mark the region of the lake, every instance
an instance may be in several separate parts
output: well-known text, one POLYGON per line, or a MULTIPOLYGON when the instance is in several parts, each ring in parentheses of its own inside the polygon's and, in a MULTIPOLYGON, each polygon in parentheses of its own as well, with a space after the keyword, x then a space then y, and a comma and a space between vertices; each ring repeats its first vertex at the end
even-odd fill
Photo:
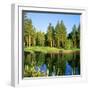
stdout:
POLYGON ((58 53, 46 53, 36 52, 32 53, 28 52, 24 52, 24 74, 23 72, 24 76, 25 77, 41 77, 45 76, 43 77, 48 76, 58 76, 73 75, 80 75, 80 53, 78 50, 77 52, 65 53, 62 52, 58 53))

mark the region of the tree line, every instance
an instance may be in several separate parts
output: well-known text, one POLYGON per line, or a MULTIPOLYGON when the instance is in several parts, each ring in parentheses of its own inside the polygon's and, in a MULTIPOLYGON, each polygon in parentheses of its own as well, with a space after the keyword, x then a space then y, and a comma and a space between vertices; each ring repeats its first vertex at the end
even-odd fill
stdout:
POLYGON ((29 19, 25 16, 24 17, 24 23, 23 21, 24 29, 24 45, 25 47, 38 46, 47 46, 52 47, 63 48, 67 49, 76 48, 80 48, 80 23, 78 27, 75 26, 77 25, 73 25, 72 30, 68 35, 67 33, 67 29, 62 19, 60 22, 58 20, 56 26, 54 27, 50 22, 49 24, 47 28, 47 29, 46 33, 41 31, 36 31, 38 30, 34 27, 36 26, 33 26, 32 21, 33 20, 29 19))

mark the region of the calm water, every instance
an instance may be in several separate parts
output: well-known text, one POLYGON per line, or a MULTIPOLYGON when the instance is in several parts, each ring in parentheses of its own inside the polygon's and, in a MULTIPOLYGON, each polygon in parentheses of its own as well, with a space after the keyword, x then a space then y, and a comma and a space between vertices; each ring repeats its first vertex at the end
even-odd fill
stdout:
POLYGON ((50 76, 59 76, 63 75, 61 76, 66 75, 80 75, 80 52, 75 52, 66 54, 64 53, 57 53, 59 54, 55 53, 50 53, 46 54, 39 52, 32 53, 26 52, 24 52, 24 77, 35 77, 50 76))

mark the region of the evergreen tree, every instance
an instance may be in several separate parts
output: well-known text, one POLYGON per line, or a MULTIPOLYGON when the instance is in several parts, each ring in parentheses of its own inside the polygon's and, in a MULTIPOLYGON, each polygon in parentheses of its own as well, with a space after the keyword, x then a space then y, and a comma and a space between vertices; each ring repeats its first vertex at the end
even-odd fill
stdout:
POLYGON ((44 46, 45 44, 45 34, 42 32, 37 32, 36 43, 37 46, 44 46))
POLYGON ((75 24, 72 29, 71 35, 73 44, 73 48, 76 48, 77 47, 76 42, 76 33, 77 29, 75 24))
POLYGON ((36 44, 36 28, 34 26, 32 30, 31 41, 31 46, 35 46, 36 44))
POLYGON ((76 36, 77 42, 77 48, 80 48, 80 23, 77 30, 77 36, 76 34, 77 38, 76 36))
POLYGON ((53 40, 53 29, 51 23, 50 23, 48 27, 47 34, 47 38, 48 46, 52 47, 52 46, 53 42, 52 44, 53 40))
POLYGON ((60 33, 61 31, 60 36, 61 36, 60 39, 60 46, 63 48, 65 48, 65 43, 67 39, 67 35, 66 28, 63 21, 61 21, 60 28, 60 33))
POLYGON ((55 35, 57 46, 57 47, 61 48, 65 48, 65 42, 67 38, 66 28, 62 20, 60 24, 58 20, 58 22, 55 29, 56 31, 56 35, 55 35))
POLYGON ((60 48, 58 47, 60 47, 60 42, 59 44, 60 40, 60 25, 58 20, 56 27, 55 28, 56 35, 55 33, 55 35, 56 47, 60 48))

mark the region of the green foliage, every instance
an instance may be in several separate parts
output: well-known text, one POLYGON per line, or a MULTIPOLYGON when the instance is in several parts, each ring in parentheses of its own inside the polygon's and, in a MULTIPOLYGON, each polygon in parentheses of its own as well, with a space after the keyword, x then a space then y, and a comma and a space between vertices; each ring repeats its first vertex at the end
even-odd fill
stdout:
POLYGON ((24 48, 24 51, 33 53, 36 52, 49 53, 58 53, 64 49, 60 49, 53 47, 43 47, 39 46, 35 46, 33 47, 28 48, 30 47, 26 48, 24 48))
POLYGON ((68 35, 66 29, 67 31, 67 29, 62 19, 60 23, 59 20, 54 28, 50 22, 47 28, 47 32, 46 33, 39 31, 37 33, 37 28, 34 27, 32 23, 32 20, 27 18, 26 14, 24 14, 24 24, 23 22, 24 26, 24 45, 25 47, 38 46, 45 46, 54 47, 68 49, 76 48, 80 48, 80 24, 77 28, 75 24, 72 28, 72 30, 68 35))
POLYGON ((37 46, 44 46, 45 42, 45 36, 43 32, 37 32, 36 43, 37 46))
POLYGON ((80 26, 79 24, 76 35, 77 43, 77 47, 80 48, 80 26))
POLYGON ((48 27, 47 34, 47 38, 48 46, 52 47, 53 35, 53 29, 51 25, 51 22, 48 27))
POLYGON ((72 37, 73 47, 76 48, 76 33, 77 29, 75 24, 72 29, 72 37))
POLYGON ((67 38, 66 34, 67 36, 66 28, 62 20, 61 23, 58 22, 55 29, 56 31, 56 36, 55 34, 56 40, 56 45, 59 49, 59 47, 64 48, 65 48, 65 43, 67 38))
POLYGON ((33 37, 34 39, 33 34, 34 32, 32 23, 31 19, 29 19, 25 18, 24 21, 24 36, 25 46, 30 47, 32 43, 31 41, 33 37))
POLYGON ((25 65, 24 72, 24 77, 35 77, 46 76, 46 73, 40 72, 39 70, 38 73, 35 69, 34 65, 31 66, 25 65))
POLYGON ((75 48, 80 48, 80 24, 77 29, 76 25, 74 25, 72 29, 72 31, 68 36, 68 37, 72 42, 72 47, 75 48))
POLYGON ((69 39, 67 39, 65 43, 65 49, 71 49, 73 44, 71 40, 69 39))
POLYGON ((55 36, 56 43, 56 47, 60 47, 60 42, 59 44, 60 38, 60 27, 59 22, 58 22, 55 28, 56 33, 55 36))

